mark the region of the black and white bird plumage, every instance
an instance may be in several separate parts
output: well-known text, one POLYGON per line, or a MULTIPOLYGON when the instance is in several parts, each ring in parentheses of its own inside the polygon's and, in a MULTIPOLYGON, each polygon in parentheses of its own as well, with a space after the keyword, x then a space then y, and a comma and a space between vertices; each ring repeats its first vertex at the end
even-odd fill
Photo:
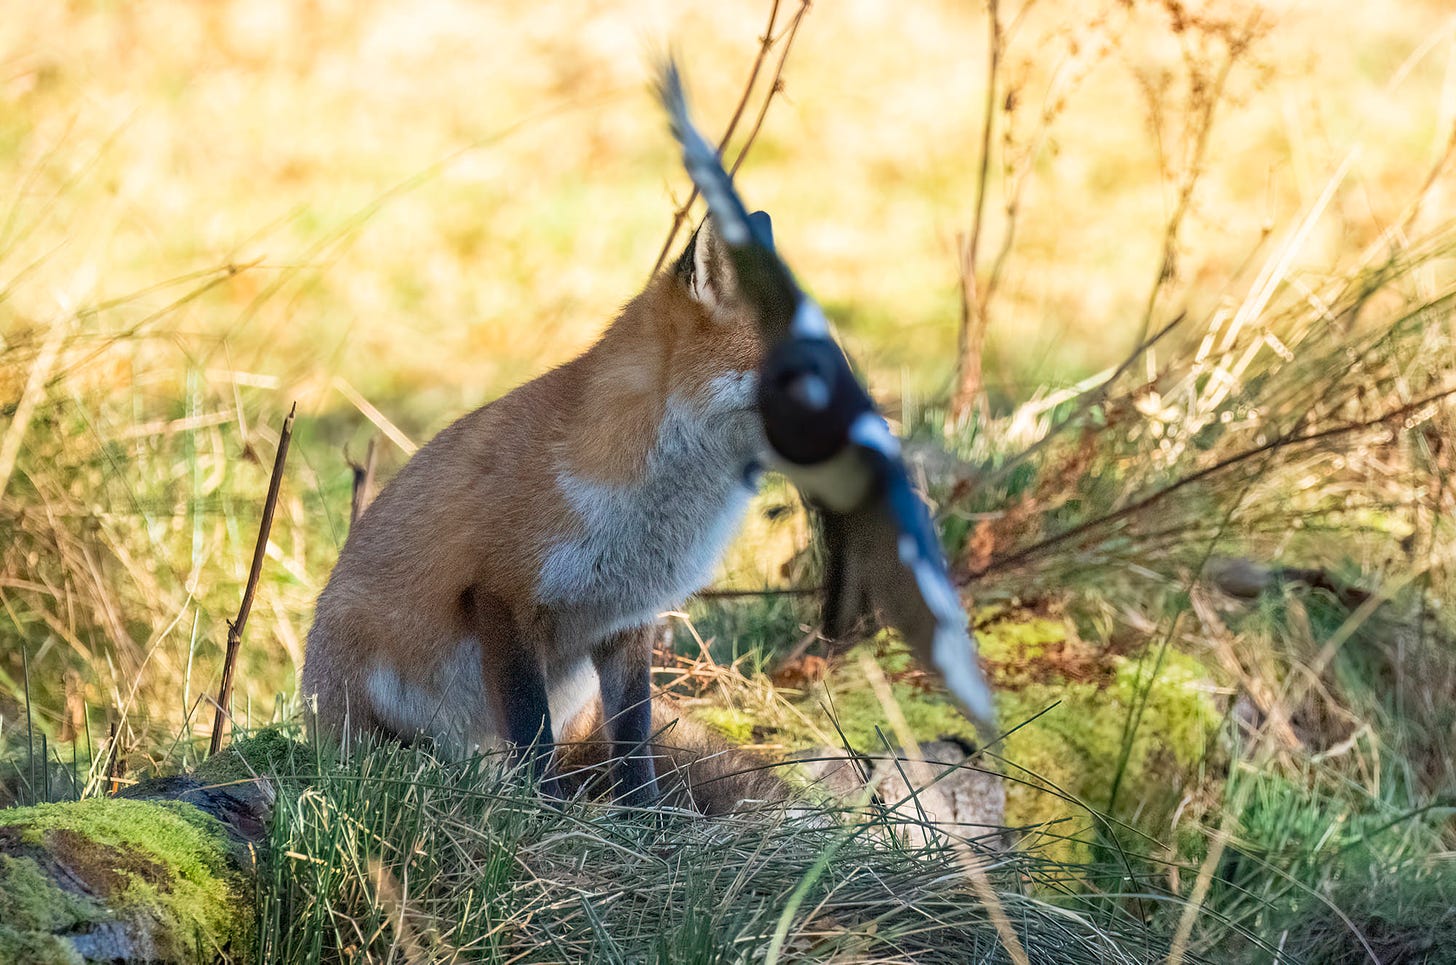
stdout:
POLYGON ((799 286, 776 250, 767 215, 747 211, 712 146, 693 128, 676 65, 668 64, 659 89, 689 175, 707 203, 719 234, 729 247, 739 288, 758 313, 766 349, 759 375, 757 402, 774 463, 821 513, 827 554, 824 626, 832 637, 850 628, 864 613, 876 613, 901 633, 922 665, 936 670, 962 712, 986 729, 995 727, 991 693, 977 661, 975 645, 925 502, 912 486, 898 442, 832 336, 822 310, 799 286))

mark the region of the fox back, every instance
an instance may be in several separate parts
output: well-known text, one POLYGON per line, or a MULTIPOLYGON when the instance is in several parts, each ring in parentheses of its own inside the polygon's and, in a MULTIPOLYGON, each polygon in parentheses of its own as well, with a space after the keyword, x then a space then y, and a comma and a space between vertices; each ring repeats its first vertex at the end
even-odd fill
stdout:
POLYGON ((627 792, 643 800, 656 796, 650 757, 629 758, 650 736, 649 668, 654 617, 703 585, 746 509, 763 437, 754 401, 756 370, 763 352, 755 321, 739 296, 724 245, 706 221, 676 264, 654 278, 589 351, 455 422, 418 451, 358 520, 320 597, 308 639, 302 685, 325 732, 372 731, 406 739, 425 736, 460 750, 506 742, 531 751, 527 761, 541 771, 549 760, 552 740, 599 694, 608 734, 628 760, 617 778, 627 792))

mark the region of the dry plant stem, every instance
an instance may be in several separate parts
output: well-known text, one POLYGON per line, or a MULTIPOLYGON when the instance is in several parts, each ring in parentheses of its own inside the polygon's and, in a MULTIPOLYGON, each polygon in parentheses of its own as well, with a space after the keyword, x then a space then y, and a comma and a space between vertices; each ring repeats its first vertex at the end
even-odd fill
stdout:
POLYGON ((208 753, 213 756, 220 750, 222 733, 230 700, 235 666, 242 635, 254 600, 278 499, 296 412, 296 403, 293 403, 280 431, 279 441, 262 515, 259 532, 243 597, 236 619, 229 623, 225 656, 208 753))
MULTIPOLYGON (((720 157, 725 150, 743 114, 764 62, 775 40, 774 32, 781 0, 773 0, 766 28, 760 40, 760 45, 746 83, 725 132, 718 145, 718 152, 720 157)), ((686 200, 675 211, 669 232, 652 267, 651 275, 655 276, 664 264, 680 229, 698 195, 697 187, 693 186, 686 200)))
POLYGON ((760 38, 760 45, 743 92, 728 123, 724 139, 719 146, 720 153, 725 149, 728 138, 736 128, 747 106, 749 97, 769 51, 775 42, 774 32, 780 7, 781 0, 773 0, 764 32, 760 38))
POLYGON ((1175 273, 1179 235, 1201 177, 1216 111, 1231 72, 1238 57, 1237 52, 1230 52, 1211 86, 1197 118, 1197 130, 1191 156, 1183 176, 1174 210, 1165 223, 1160 265, 1146 302, 1141 327, 1142 337, 1149 330, 1160 296, 1175 273))
POLYGON ((352 528, 372 500, 376 470, 377 458, 376 438, 370 438, 363 465, 349 461, 353 475, 353 484, 351 500, 350 525, 352 528))
MULTIPOLYGON (((916 786, 929 787, 934 781, 934 777, 925 761, 919 744, 904 715, 882 670, 870 655, 861 654, 860 667, 876 696, 908 762, 914 782, 906 780, 912 796, 916 793, 916 786)), ((1016 965, 1028 965, 1029 959, 987 875, 983 858, 977 854, 957 835, 950 835, 953 846, 978 898, 982 903, 1004 949, 1016 965)))
POLYGON ((1297 429, 1280 435, 1264 444, 1236 453, 1200 470, 1190 473, 1143 497, 1118 509, 1055 534, 1002 558, 992 560, 985 565, 960 577, 959 583, 980 578, 993 571, 1010 569, 1053 548, 1097 529, 1136 514, 1178 491, 1222 471, 1279 448, 1307 444, 1373 428, 1455 395, 1456 387, 1448 387, 1417 400, 1363 421, 1343 424, 1304 434, 1296 434, 1297 429))
POLYGON ((413 455, 420 447, 411 439, 346 380, 339 376, 334 376, 331 385, 353 405, 407 456, 413 455))
POLYGON ((109 735, 107 748, 105 772, 105 784, 108 794, 116 794, 120 788, 118 770, 118 727, 116 721, 112 720, 109 724, 109 735))
POLYGON ((994 127, 997 87, 1004 42, 998 0, 988 0, 988 11, 990 35, 985 113, 982 131, 980 163, 971 229, 963 244, 960 271, 961 319, 958 342, 956 386, 951 405, 951 424, 962 424, 970 414, 973 407, 984 406, 983 381, 983 357, 989 293, 980 291, 977 279, 979 249, 984 223, 984 212, 989 183, 991 144, 994 127))
MULTIPOLYGON (((782 76, 786 61, 801 21, 810 8, 812 0, 800 0, 800 7, 781 36, 773 35, 781 0, 774 0, 766 29, 760 40, 760 46, 745 86, 728 126, 718 144, 718 152, 720 156, 724 153, 740 121, 769 51, 782 39, 784 44, 769 87, 762 103, 753 128, 729 170, 730 175, 735 174, 743 162, 756 139, 773 97, 783 89, 782 76)), ((654 263, 651 275, 655 276, 666 261, 678 234, 699 192, 694 186, 686 200, 675 212, 670 230, 654 263)))
MULTIPOLYGON (((1063 111, 1058 103, 1066 98, 1078 82, 1073 71, 1070 77, 1057 68, 1057 78, 1048 89, 1041 122, 1033 139, 1024 146, 1020 161, 1013 167, 1009 161, 1004 162, 1005 174, 1009 188, 1004 205, 1005 225, 996 254, 992 260, 984 287, 983 302, 988 305, 994 298, 1013 250, 1024 191, 1034 171, 1036 161, 1049 141, 1054 118, 1063 111)), ((1006 118, 1002 135, 1003 152, 1009 156, 1013 140, 1012 106, 1018 95, 1018 87, 1008 79, 1008 88, 1001 101, 1006 118)), ((1027 0, 1003 30, 1003 51, 1009 48, 1016 32, 1035 4, 1036 0, 1027 0)))
POLYGON ((69 321, 58 321, 52 325, 32 366, 23 391, 0 445, 0 499, 2 501, 20 453, 22 443, 34 413, 45 393, 48 378, 58 356, 69 326, 69 321))
POLYGON ((803 18, 809 8, 810 0, 801 0, 800 8, 791 20, 784 35, 783 47, 776 65, 770 88, 761 103, 759 112, 742 148, 729 169, 730 177, 735 175, 746 158, 749 149, 756 140, 763 124, 774 95, 783 91, 784 87, 782 76, 786 61, 803 18))

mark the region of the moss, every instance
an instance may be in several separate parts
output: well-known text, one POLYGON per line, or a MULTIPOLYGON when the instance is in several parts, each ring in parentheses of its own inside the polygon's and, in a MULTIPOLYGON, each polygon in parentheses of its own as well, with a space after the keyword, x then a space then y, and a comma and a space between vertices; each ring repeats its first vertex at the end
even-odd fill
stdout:
MULTIPOLYGON (((64 804, 43 805, 0 812, 0 839, 12 854, 0 892, 0 907, 14 907, 29 918, 31 930, 37 933, 64 927, 67 914, 77 916, 74 924, 101 920, 91 912, 101 905, 133 935, 153 944, 162 960, 190 960, 196 947, 238 950, 250 944, 252 920, 246 909, 243 878, 230 862, 231 840, 220 823, 187 804, 100 798, 64 804), (35 907, 38 871, 33 875, 24 867, 30 855, 44 855, 65 867, 68 878, 77 881, 95 901, 86 909, 74 904, 59 908, 49 919, 38 916, 35 907)), ((7 915, 7 924, 24 934, 26 930, 7 915)))
POLYGON ((1002 607, 984 608, 977 613, 975 632, 982 659, 989 661, 1002 661, 1033 658, 1045 652, 1048 647, 1065 642, 1069 637, 1067 625, 1059 619, 1047 616, 1016 615, 1002 607))
POLYGON ((715 731, 727 740, 736 744, 746 744, 753 740, 756 723, 753 717, 740 709, 730 707, 706 706, 692 710, 692 718, 715 731))
POLYGON ((287 770, 296 753, 305 746, 279 727, 268 727, 260 730, 243 739, 235 741, 221 752, 205 761, 194 770, 192 776, 201 783, 211 785, 224 785, 252 779, 256 777, 273 777, 287 770))
POLYGON ((1005 739, 1001 752, 1010 765, 1007 793, 1007 822, 1014 826, 1046 825, 1048 856, 1076 862, 1090 857, 1090 841, 1098 823, 1092 812, 1111 813, 1153 835, 1163 836, 1171 815, 1222 720, 1206 686, 1206 673, 1194 659, 1171 652, 1149 685, 1152 664, 1114 656, 1112 680, 1034 684, 998 693, 998 710, 1004 728, 1027 721, 1005 739), (1123 768, 1120 782, 1117 778, 1127 723, 1145 689, 1146 701, 1123 768), (1111 800, 1116 783, 1117 801, 1111 800))
MULTIPOLYGON (((1007 826, 1045 829, 1023 843, 1062 861, 1088 860, 1098 823, 1091 811, 1109 812, 1154 836, 1165 835, 1169 819, 1222 720, 1209 691, 1206 672, 1194 658, 1169 650, 1151 683, 1156 656, 1133 659, 1112 654, 1082 641, 1060 617, 983 611, 977 631, 983 660, 994 685, 1001 728, 1012 731, 994 750, 1007 761, 1007 826), (1124 729, 1144 690, 1147 698, 1119 782, 1116 777, 1124 744, 1124 729)), ((859 668, 859 653, 872 653, 890 681, 892 693, 913 733, 922 741, 951 736, 979 740, 974 729, 914 665, 906 648, 881 638, 853 651, 825 681, 826 689, 815 691, 796 703, 809 719, 828 727, 824 704, 832 707, 840 730, 856 750, 875 752, 889 738, 883 708, 859 668)), ((792 748, 814 743, 809 733, 787 732, 776 736, 792 748)))
POLYGON ((83 958, 70 943, 49 933, 19 930, 7 924, 0 924, 0 961, 10 965, 83 965, 83 958))
MULTIPOLYGON (((822 722, 821 727, 830 733, 840 732, 853 750, 873 754, 883 750, 886 740, 896 744, 894 735, 890 733, 880 701, 865 679, 859 666, 858 655, 865 650, 857 650, 826 680, 823 688, 816 688, 798 705, 810 719, 822 722), (824 707, 833 709, 833 723, 828 721, 824 707)), ((926 690, 921 677, 913 671, 897 669, 909 661, 909 654, 897 648, 876 656, 890 682, 891 691, 912 732, 922 741, 952 736, 977 741, 976 729, 949 703, 926 690)), ((809 735, 789 735, 787 743, 798 746, 814 742, 809 735)))
MULTIPOLYGON (((0 854, 0 921, 13 929, 50 932, 68 929, 103 917, 104 912, 96 903, 60 889, 30 857, 0 854)), ((0 955, 0 961, 11 960, 0 955)))

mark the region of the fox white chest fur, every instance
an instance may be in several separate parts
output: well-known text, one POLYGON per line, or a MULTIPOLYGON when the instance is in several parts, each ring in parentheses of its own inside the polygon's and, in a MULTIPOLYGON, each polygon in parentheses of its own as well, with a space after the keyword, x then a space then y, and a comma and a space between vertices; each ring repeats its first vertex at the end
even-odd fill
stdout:
POLYGON ((564 639, 595 640, 634 623, 649 621, 705 584, 738 525, 752 495, 746 472, 759 457, 763 444, 759 420, 751 408, 755 384, 754 372, 719 375, 710 384, 710 391, 697 398, 670 398, 642 478, 627 484, 583 479, 564 468, 555 481, 581 523, 582 535, 551 544, 541 567, 537 595, 540 602, 560 612, 564 639))
POLYGON ((704 226, 674 267, 655 278, 588 352, 458 421, 420 450, 357 522, 321 597, 308 644, 301 689, 316 702, 318 726, 327 732, 373 731, 408 739, 424 735, 463 750, 505 738, 540 772, 552 755, 551 741, 599 693, 604 729, 620 753, 640 755, 616 766, 621 786, 646 801, 656 795, 652 763, 639 752, 650 733, 651 623, 706 582, 751 498, 749 477, 764 444, 754 400, 762 347, 756 323, 735 291, 730 259, 709 226, 704 226))

